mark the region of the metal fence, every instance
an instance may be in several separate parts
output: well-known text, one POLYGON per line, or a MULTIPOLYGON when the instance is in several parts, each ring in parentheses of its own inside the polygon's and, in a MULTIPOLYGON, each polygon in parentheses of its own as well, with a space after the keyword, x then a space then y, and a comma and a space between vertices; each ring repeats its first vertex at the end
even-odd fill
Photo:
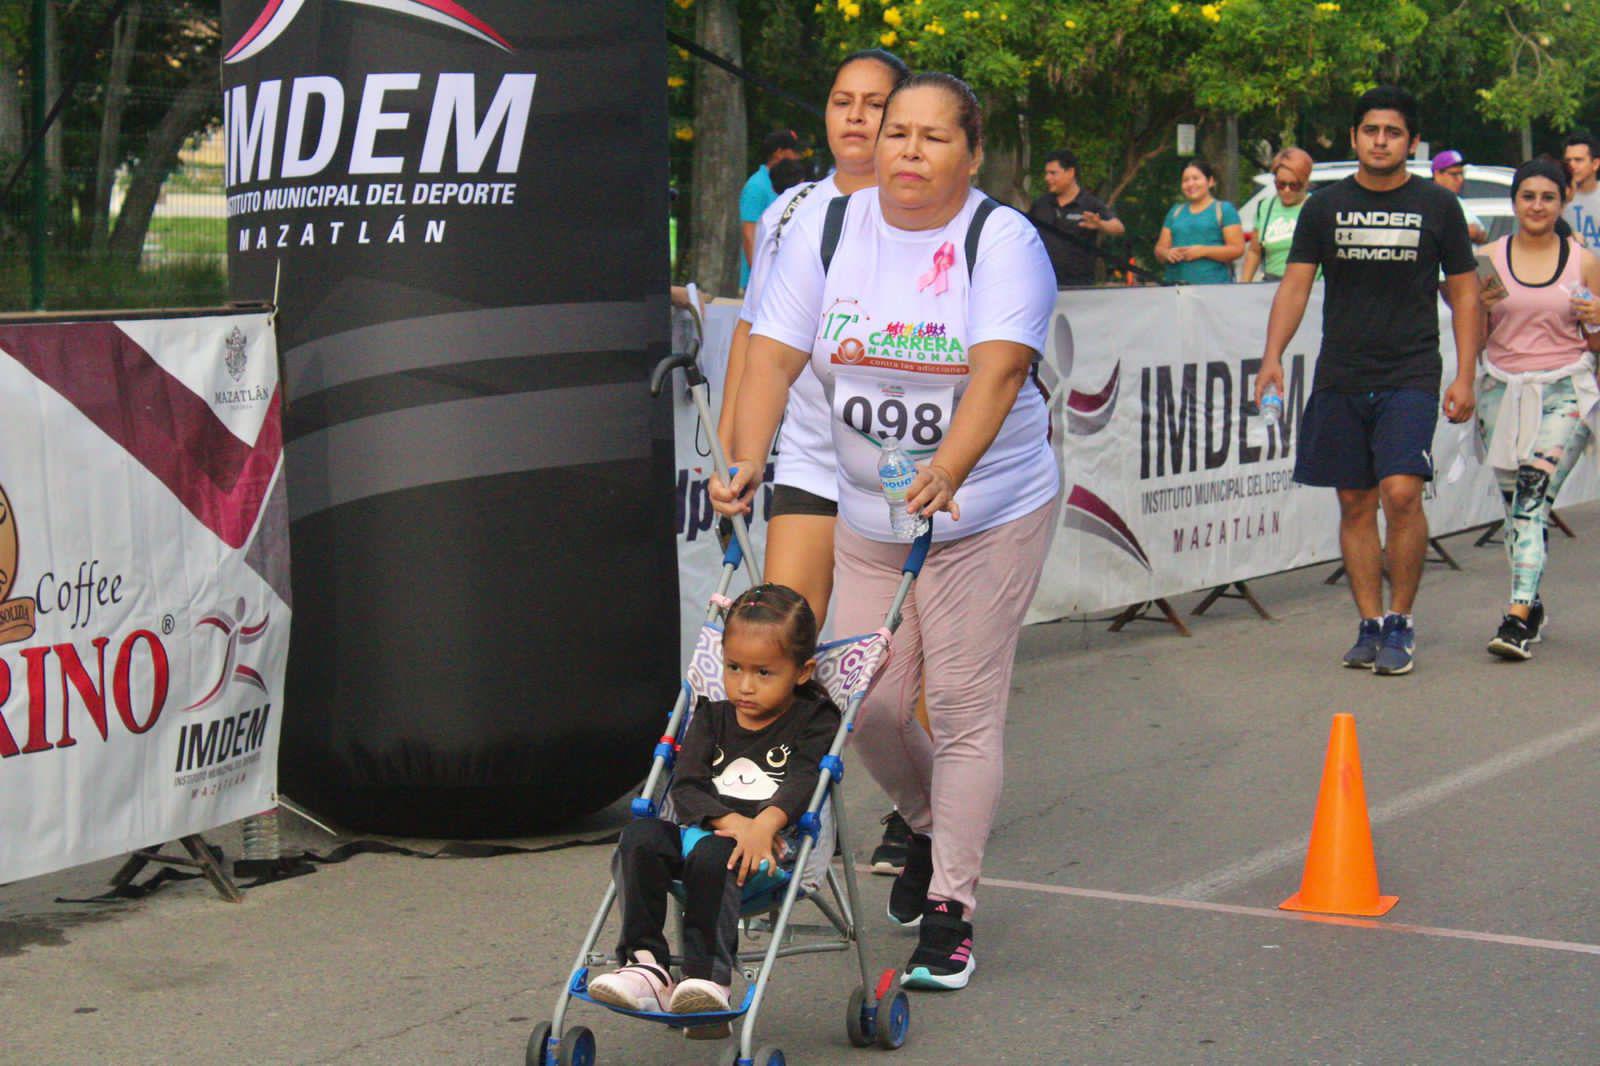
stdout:
POLYGON ((226 223, 217 63, 219 2, 139 0, 13 0, 10 15, 0 15, 0 167, 0 311, 141 308, 214 305, 226 299, 226 223), (55 114, 41 138, 41 123, 55 114))

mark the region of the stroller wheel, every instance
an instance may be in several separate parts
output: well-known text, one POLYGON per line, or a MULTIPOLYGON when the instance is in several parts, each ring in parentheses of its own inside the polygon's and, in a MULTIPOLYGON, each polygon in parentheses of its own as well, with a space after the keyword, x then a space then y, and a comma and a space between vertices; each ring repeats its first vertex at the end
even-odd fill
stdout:
POLYGON ((557 1059, 558 1066, 594 1066, 596 1059, 596 1042, 592 1031, 582 1026, 574 1026, 568 1028, 560 1044, 557 1059))
POLYGON ((551 1033, 551 1026, 548 1021, 537 1026, 531 1035, 527 1045, 525 1056, 525 1066, 553 1066, 547 1060, 546 1055, 548 1040, 551 1033))
POLYGON ((846 1024, 848 1037, 854 1047, 868 1047, 874 1043, 877 1032, 877 1018, 867 1014, 866 992, 858 987, 852 991, 847 1010, 846 1024))
POLYGON ((782 1051, 776 1047, 768 1045, 761 1048, 757 1051, 753 1059, 755 1066, 785 1066, 786 1060, 782 1051))
POLYGON ((910 1020, 909 998, 904 990, 896 990, 891 996, 880 1002, 877 1023, 876 1042, 881 1049, 894 1050, 904 1045, 908 1035, 910 1020))

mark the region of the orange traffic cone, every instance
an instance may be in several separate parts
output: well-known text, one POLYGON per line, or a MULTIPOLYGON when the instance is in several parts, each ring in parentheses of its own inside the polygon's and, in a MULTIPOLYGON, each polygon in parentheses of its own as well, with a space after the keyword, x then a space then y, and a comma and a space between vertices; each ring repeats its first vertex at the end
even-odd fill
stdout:
POLYGON ((1300 891, 1279 905, 1281 909, 1361 916, 1385 915, 1398 901, 1398 896, 1380 896, 1357 741, 1354 717, 1346 712, 1334 716, 1300 891))

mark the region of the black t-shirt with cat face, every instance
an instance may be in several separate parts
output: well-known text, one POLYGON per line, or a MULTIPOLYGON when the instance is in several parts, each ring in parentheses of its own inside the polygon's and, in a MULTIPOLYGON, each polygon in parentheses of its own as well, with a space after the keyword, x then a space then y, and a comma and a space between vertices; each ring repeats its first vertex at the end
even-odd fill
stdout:
POLYGON ((840 714, 822 687, 813 681, 800 687, 788 711, 759 730, 748 730, 739 724, 733 703, 701 699, 685 732, 676 767, 676 777, 670 793, 675 819, 680 825, 697 826, 731 812, 753 818, 765 808, 775 806, 783 810, 792 826, 805 811, 818 778, 820 759, 827 753, 840 723, 840 714))

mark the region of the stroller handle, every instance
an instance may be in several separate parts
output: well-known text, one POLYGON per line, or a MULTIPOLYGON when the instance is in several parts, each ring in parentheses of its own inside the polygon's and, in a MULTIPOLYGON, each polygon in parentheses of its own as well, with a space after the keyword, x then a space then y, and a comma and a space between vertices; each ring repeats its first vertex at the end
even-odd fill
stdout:
POLYGON ((688 385, 692 387, 704 383, 705 379, 698 367, 695 353, 679 353, 667 357, 658 362, 650 375, 650 392, 652 397, 659 397, 671 372, 678 368, 684 369, 688 385))
POLYGON ((931 545, 932 531, 932 521, 930 518, 928 528, 914 540, 910 549, 905 563, 902 568, 902 573, 914 576, 918 575, 924 563, 931 545))
MULTIPOLYGON (((730 538, 723 559, 723 565, 736 569, 741 565, 743 558, 743 547, 738 536, 730 538)), ((728 467, 728 477, 730 481, 738 473, 739 468, 736 464, 728 467)), ((740 523, 745 521, 742 515, 737 517, 740 523)))

